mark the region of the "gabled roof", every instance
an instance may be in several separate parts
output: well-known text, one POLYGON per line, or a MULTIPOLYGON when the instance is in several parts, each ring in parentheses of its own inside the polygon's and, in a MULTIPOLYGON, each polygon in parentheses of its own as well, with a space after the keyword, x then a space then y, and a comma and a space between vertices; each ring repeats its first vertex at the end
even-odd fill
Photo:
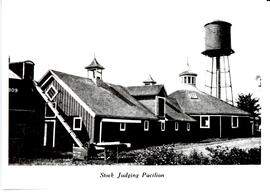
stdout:
POLYGON ((90 69, 88 70, 95 69, 106 69, 104 67, 97 62, 96 58, 94 58, 90 65, 86 66, 85 69, 90 69))
POLYGON ((137 100, 130 96, 128 96, 128 92, 121 86, 106 83, 101 80, 98 80, 97 85, 91 80, 87 78, 81 77, 60 72, 56 71, 51 71, 53 75, 55 75, 71 89, 81 100, 93 110, 96 115, 105 117, 120 118, 130 118, 137 119, 135 118, 146 119, 158 119, 155 115, 148 110, 143 107, 137 100))
POLYGON ((148 86, 131 86, 127 87, 128 92, 133 96, 156 96, 160 94, 163 89, 165 96, 167 96, 167 94, 164 88, 164 85, 150 85, 148 86))
MULTIPOLYGON (((142 103, 135 98, 130 94, 129 89, 120 85, 116 85, 108 83, 98 79, 96 84, 90 79, 60 72, 58 71, 51 70, 43 76, 39 83, 40 85, 48 79, 52 75, 58 81, 65 84, 74 94, 79 97, 81 101, 87 105, 97 116, 116 118, 145 119, 153 119, 157 120, 158 118, 153 112, 142 103)), ((170 120, 185 121, 195 121, 194 119, 183 113, 177 102, 177 100, 173 98, 166 98, 166 118, 170 120)), ((137 86, 140 87, 152 87, 150 95, 154 94, 158 94, 164 89, 165 94, 166 92, 163 85, 158 85, 156 86, 137 86)))
POLYGON ((189 88, 176 91, 169 95, 169 97, 171 97, 175 98, 183 111, 185 113, 189 115, 193 115, 197 114, 198 115, 202 114, 217 115, 249 115, 249 113, 242 110, 221 100, 217 98, 200 91, 196 88, 193 86, 188 85, 190 86, 189 88))

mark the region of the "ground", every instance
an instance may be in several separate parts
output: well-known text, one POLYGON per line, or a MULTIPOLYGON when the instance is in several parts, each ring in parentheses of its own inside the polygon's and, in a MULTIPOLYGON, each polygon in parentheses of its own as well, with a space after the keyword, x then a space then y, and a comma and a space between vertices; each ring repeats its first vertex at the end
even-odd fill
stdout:
POLYGON ((235 147, 243 149, 248 149, 261 146, 261 138, 259 137, 255 137, 251 138, 246 138, 226 139, 211 139, 202 141, 198 143, 186 143, 188 144, 179 143, 175 144, 175 151, 180 153, 182 150, 182 152, 187 154, 191 152, 193 150, 197 150, 195 151, 201 152, 205 154, 208 152, 205 148, 210 147, 215 147, 219 145, 224 146, 231 148, 235 147))
MULTIPOLYGON (((250 138, 246 138, 226 139, 209 139, 205 140, 195 143, 176 143, 174 146, 175 151, 178 153, 182 152, 188 155, 191 151, 196 150, 197 152, 201 152, 205 154, 209 153, 208 152, 205 148, 210 147, 215 147, 219 145, 223 146, 223 147, 227 146, 229 148, 238 147, 236 148, 247 149, 259 147, 261 146, 261 138, 259 137, 254 137, 250 138)), ((20 158, 15 160, 12 164, 13 165, 79 165, 96 164, 94 165, 101 164, 115 164, 115 161, 109 161, 105 162, 104 160, 92 160, 87 162, 85 161, 74 161, 74 159, 70 158, 51 158, 43 159, 45 158, 33 159, 20 158)), ((138 149, 134 151, 140 151, 144 149, 142 149, 138 149)), ((127 163, 132 165, 134 163, 127 163)))

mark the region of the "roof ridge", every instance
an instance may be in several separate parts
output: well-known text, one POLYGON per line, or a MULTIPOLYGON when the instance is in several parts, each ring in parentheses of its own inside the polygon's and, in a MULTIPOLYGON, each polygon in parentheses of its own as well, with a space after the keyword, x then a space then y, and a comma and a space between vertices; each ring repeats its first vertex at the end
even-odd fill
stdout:
POLYGON ((93 80, 87 77, 85 77, 81 76, 68 73, 54 70, 50 69, 49 71, 55 72, 58 73, 62 73, 62 74, 71 76, 79 78, 90 81, 90 82, 94 83, 93 80))
POLYGON ((127 86, 126 88, 140 87, 152 87, 157 86, 155 87, 160 86, 164 86, 164 84, 157 84, 153 85, 142 85, 134 86, 136 85, 132 86, 127 86))

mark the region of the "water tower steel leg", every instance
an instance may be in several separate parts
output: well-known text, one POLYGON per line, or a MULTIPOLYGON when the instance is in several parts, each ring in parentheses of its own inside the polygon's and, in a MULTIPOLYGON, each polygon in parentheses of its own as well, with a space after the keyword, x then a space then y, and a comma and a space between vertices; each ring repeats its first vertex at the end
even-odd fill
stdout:
POLYGON ((214 59, 212 56, 212 64, 211 68, 212 66, 211 73, 211 82, 210 93, 212 96, 213 82, 213 69, 214 63, 214 59))
POLYGON ((233 94, 232 83, 231 79, 230 66, 229 61, 229 57, 227 56, 228 70, 230 82, 231 92, 231 100, 232 98, 231 102, 233 106, 234 105, 233 94))
POLYGON ((216 94, 217 98, 219 98, 220 100, 221 96, 221 86, 220 71, 220 56, 217 56, 216 59, 216 88, 217 86, 216 92, 217 90, 216 94))
POLYGON ((227 68, 226 70, 226 63, 224 55, 223 57, 223 61, 224 69, 225 83, 225 90, 226 102, 228 102, 227 88, 228 87, 227 82, 227 76, 226 78, 227 74, 227 70, 226 72, 227 68))

